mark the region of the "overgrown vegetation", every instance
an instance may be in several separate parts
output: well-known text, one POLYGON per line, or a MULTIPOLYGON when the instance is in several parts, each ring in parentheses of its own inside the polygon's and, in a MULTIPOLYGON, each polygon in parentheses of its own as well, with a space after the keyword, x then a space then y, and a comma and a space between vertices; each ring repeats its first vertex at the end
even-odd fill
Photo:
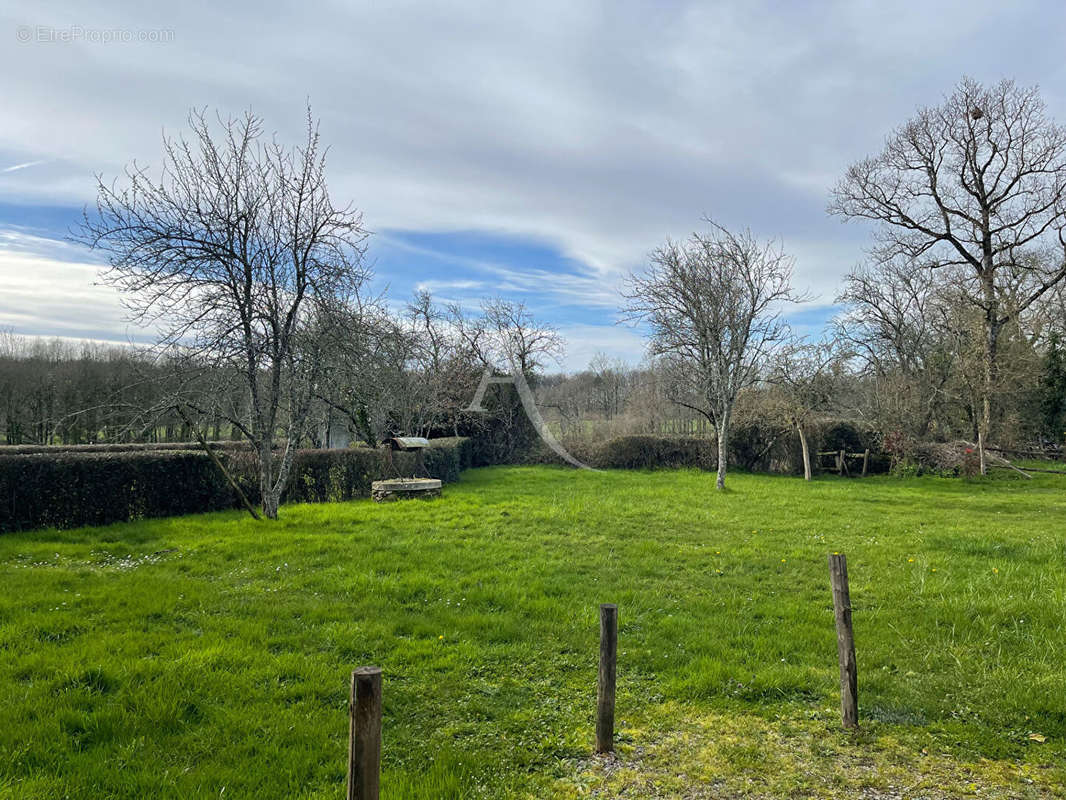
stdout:
POLYGON ((353 666, 375 662, 385 669, 384 796, 390 800, 443 798, 754 797, 968 796, 1010 798, 1063 797, 1066 784, 1066 655, 1060 629, 1066 609, 1063 485, 1059 476, 971 481, 923 479, 814 480, 736 474, 727 493, 708 492, 714 476, 694 471, 589 473, 549 467, 508 467, 469 471, 437 501, 292 506, 269 529, 236 511, 60 532, 16 533, 0 537, 0 708, 0 798, 92 798, 191 797, 335 798, 342 793, 346 747, 347 677, 353 666), (847 735, 838 728, 836 652, 825 553, 848 553, 859 659, 861 734, 847 735), (618 763, 591 759, 598 602, 620 603, 618 763))

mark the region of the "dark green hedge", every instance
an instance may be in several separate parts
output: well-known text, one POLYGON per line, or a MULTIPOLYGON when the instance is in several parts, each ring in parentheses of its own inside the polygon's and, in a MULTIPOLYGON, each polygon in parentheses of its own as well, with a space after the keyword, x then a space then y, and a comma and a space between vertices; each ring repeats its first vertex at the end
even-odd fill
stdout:
MULTIPOLYGON (((13 455, 70 453, 74 454, 97 453, 153 452, 174 451, 196 451, 202 449, 198 442, 173 442, 169 443, 107 443, 76 445, 0 445, 0 456, 13 455)), ((252 448, 248 441, 218 441, 208 443, 212 449, 225 450, 246 450, 252 448)))
POLYGON ((71 453, 0 456, 0 530, 6 531, 42 527, 66 528, 222 509, 233 505, 232 490, 206 454, 186 451, 169 451, 146 453, 71 453))
MULTIPOLYGON (((237 507, 237 499, 225 478, 204 452, 161 450, 108 453, 62 451, 48 454, 0 455, 0 532, 46 527, 65 528, 202 512, 237 507)), ((383 450, 356 447, 342 450, 300 450, 296 455, 284 502, 330 502, 370 496, 371 481, 396 474, 415 475, 417 458, 411 453, 394 453, 395 470, 389 470, 383 450)), ((472 443, 466 438, 433 439, 424 454, 425 472, 446 482, 454 482, 473 460, 472 443)), ((222 459, 254 503, 259 496, 253 454, 245 448, 224 449, 222 459)))
MULTIPOLYGON (((390 471, 383 451, 364 447, 357 447, 344 450, 301 450, 295 455, 291 479, 283 502, 334 502, 369 496, 372 482, 396 473, 402 476, 414 476, 418 471, 416 454, 407 452, 397 452, 393 454, 394 469, 390 471)), ((419 475, 437 478, 446 483, 458 481, 462 470, 468 468, 472 461, 472 443, 463 436, 431 440, 430 445, 423 453, 424 474, 419 475)), ((253 497, 257 492, 257 487, 247 487, 253 497)), ((242 489, 247 481, 242 479, 242 489)), ((236 461, 231 454, 229 460, 236 461)))
POLYGON ((692 467, 703 469, 714 469, 717 462, 716 444, 713 440, 678 437, 662 437, 633 435, 616 438, 603 443, 591 453, 591 465, 598 468, 637 469, 692 467))

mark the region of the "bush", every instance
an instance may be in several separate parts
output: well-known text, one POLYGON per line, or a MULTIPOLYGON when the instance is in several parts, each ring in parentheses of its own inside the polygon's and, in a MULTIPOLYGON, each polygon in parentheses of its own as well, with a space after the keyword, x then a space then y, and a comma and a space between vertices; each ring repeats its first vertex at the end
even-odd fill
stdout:
POLYGON ((716 443, 712 440, 679 437, 625 436, 609 440, 593 451, 590 466, 601 468, 630 469, 642 469, 687 467, 703 469, 715 469, 717 461, 716 443))
MULTIPOLYGON (((617 437, 602 443, 594 443, 583 437, 567 437, 562 443, 576 459, 591 466, 601 468, 636 469, 687 467, 709 470, 717 469, 717 446, 715 438, 676 437, 634 435, 617 437)), ((734 425, 730 432, 730 465, 747 471, 803 475, 802 449, 798 435, 793 429, 775 424, 750 423, 734 425)), ((868 473, 888 472, 889 458, 882 448, 880 435, 875 431, 841 420, 822 420, 805 427, 814 472, 819 470, 818 451, 862 452, 869 447, 871 452, 868 473)), ((542 444, 533 457, 537 463, 559 463, 561 459, 542 444)))
MULTIPOLYGON (((104 452, 64 451, 23 455, 0 455, 0 532, 45 527, 65 528, 235 508, 240 503, 223 475, 203 451, 152 450, 110 453, 104 452)), ((384 450, 362 447, 339 450, 301 450, 296 453, 284 502, 334 502, 370 496, 371 482, 391 475, 384 450)), ((427 473, 445 482, 454 482, 473 460, 471 440, 457 437, 432 440, 423 455, 427 473)), ((254 453, 245 446, 223 449, 220 457, 252 503, 258 502, 259 492, 254 453)), ((403 475, 415 475, 417 455, 413 453, 394 453, 394 469, 403 475)))
MULTIPOLYGON (((105 443, 78 445, 38 445, 34 444, 18 445, 0 445, 0 456, 13 455, 69 453, 73 454, 180 451, 202 451, 200 442, 171 442, 169 443, 105 443)), ((213 450, 250 450, 252 445, 247 441, 218 441, 208 443, 213 450)))
MULTIPOLYGON (((927 474, 937 475, 945 477, 972 477, 980 474, 980 459, 975 445, 966 441, 943 442, 929 442, 918 440, 897 432, 885 437, 885 449, 891 456, 892 462, 891 467, 892 473, 901 476, 913 476, 927 474)), ((1000 460, 993 454, 988 454, 989 461, 1000 460)))
POLYGON ((202 452, 169 451, 159 452, 33 454, 0 456, 0 530, 7 531, 41 527, 67 528, 223 509, 233 506, 233 492, 208 456, 202 452))

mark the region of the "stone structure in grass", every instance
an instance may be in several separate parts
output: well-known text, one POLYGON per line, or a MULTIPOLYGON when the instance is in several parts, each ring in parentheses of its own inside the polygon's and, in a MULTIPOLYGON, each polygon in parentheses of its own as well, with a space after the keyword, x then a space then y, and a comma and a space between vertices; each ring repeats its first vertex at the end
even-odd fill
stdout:
POLYGON ((390 437, 381 442, 386 454, 387 469, 395 475, 386 479, 372 482, 371 495, 376 502, 384 502, 414 497, 429 498, 440 496, 442 483, 439 479, 428 477, 424 463, 424 450, 429 444, 427 439, 419 437, 390 437), (415 475, 410 477, 399 476, 392 455, 395 451, 415 452, 416 458, 415 475))

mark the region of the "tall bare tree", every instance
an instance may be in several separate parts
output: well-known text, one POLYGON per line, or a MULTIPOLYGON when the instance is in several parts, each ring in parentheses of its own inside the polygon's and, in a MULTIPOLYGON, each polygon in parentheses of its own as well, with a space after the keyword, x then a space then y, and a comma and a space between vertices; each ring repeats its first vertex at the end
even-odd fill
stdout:
POLYGON ((1066 129, 1048 118, 1037 88, 1022 88, 1007 79, 989 88, 965 77, 941 106, 921 109, 916 116, 890 135, 881 154, 853 164, 834 192, 829 211, 846 217, 868 219, 879 223, 876 249, 881 260, 902 256, 939 269, 955 269, 970 301, 983 316, 983 381, 979 432, 987 437, 991 421, 1000 334, 1004 327, 1066 277, 1066 129))
POLYGON ((217 131, 202 110, 189 115, 189 137, 164 138, 163 168, 156 180, 135 163, 126 169, 123 187, 99 179, 95 214, 87 213, 75 238, 106 253, 110 266, 105 279, 123 291, 132 320, 158 330, 160 351, 181 353, 184 363, 201 368, 221 380, 238 379, 249 399, 244 412, 214 407, 214 391, 177 399, 182 405, 206 415, 221 413, 254 444, 263 514, 274 519, 289 476, 295 450, 306 429, 314 385, 320 376, 322 363, 321 335, 339 310, 351 302, 369 275, 363 260, 366 233, 358 210, 333 206, 325 180, 325 152, 309 108, 304 143, 290 149, 264 134, 263 120, 249 112, 238 119, 218 117, 217 131))
POLYGON ((668 242, 653 252, 646 273, 630 275, 624 295, 628 302, 623 311, 630 320, 648 323, 650 355, 665 357, 680 365, 698 392, 694 406, 709 419, 716 429, 718 451, 717 488, 724 489, 728 462, 729 427, 737 394, 757 381, 770 353, 786 339, 789 327, 779 318, 783 305, 801 300, 791 287, 793 261, 776 241, 761 242, 748 230, 737 234, 708 219, 709 232, 692 234, 686 242, 668 242))

